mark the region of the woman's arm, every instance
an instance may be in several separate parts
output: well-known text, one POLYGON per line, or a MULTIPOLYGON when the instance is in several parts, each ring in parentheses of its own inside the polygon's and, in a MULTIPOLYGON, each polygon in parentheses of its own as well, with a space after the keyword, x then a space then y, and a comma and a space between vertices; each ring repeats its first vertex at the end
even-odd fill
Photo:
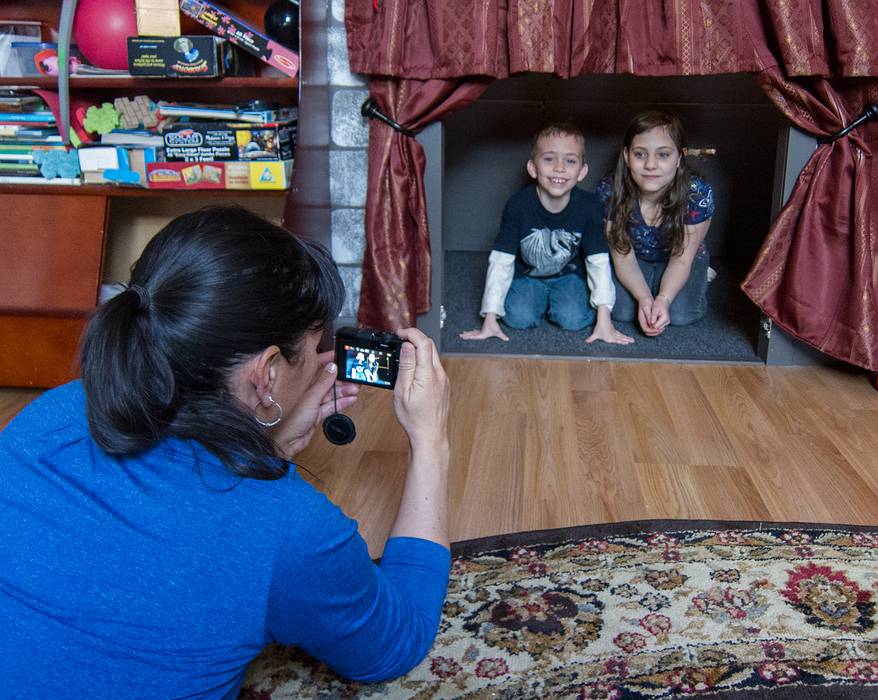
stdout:
POLYGON ((397 331, 406 342, 402 348, 394 396, 394 404, 397 418, 409 437, 411 452, 401 503, 390 537, 412 537, 430 540, 448 548, 447 513, 447 484, 449 453, 447 433, 447 417, 450 399, 450 387, 433 342, 419 330, 409 328, 397 331))
POLYGON ((277 523, 280 545, 271 572, 272 579, 265 625, 269 640, 298 647, 324 662, 345 677, 366 682, 386 680, 407 673, 424 658, 436 636, 450 568, 450 551, 434 542, 406 537, 391 538, 386 544, 378 567, 371 560, 366 544, 357 532, 357 522, 347 518, 336 506, 296 475, 291 478, 293 489, 287 522, 277 523))
POLYGON ((633 249, 624 254, 614 250, 611 254, 617 279, 622 283, 632 296, 637 300, 647 297, 651 297, 651 293, 647 285, 642 272, 637 262, 633 249))

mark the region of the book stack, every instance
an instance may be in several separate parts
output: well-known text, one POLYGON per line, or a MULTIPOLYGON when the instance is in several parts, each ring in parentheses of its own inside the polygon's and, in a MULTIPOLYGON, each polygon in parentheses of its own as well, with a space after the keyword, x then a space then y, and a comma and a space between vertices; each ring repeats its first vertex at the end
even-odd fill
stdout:
POLYGON ((0 184, 80 185, 80 179, 59 177, 51 178, 43 177, 34 155, 41 151, 66 151, 56 124, 55 117, 40 97, 11 90, 0 93, 0 184))

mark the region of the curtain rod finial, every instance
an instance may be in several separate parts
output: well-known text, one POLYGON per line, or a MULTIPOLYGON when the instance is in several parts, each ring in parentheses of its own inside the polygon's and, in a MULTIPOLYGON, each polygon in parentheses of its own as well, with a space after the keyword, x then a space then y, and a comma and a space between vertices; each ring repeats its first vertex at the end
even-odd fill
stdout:
POLYGON ((381 112, 376 102, 373 98, 369 97, 361 104, 360 112, 363 117, 377 119, 385 123, 395 130, 409 137, 413 137, 417 134, 393 120, 381 112))
POLYGON ((866 122, 873 119, 878 119, 878 103, 870 103, 859 117, 836 133, 829 136, 817 139, 818 143, 824 144, 833 142, 845 136, 857 127, 866 122))

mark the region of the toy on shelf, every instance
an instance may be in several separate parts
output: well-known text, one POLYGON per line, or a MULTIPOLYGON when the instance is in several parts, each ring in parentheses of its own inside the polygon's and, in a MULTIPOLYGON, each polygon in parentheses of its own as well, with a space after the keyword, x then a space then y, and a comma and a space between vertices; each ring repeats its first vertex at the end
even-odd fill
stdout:
POLYGON ((299 51, 299 0, 275 0, 266 10, 264 17, 264 25, 266 34, 273 40, 294 51, 299 51))
POLYGON ((182 118, 189 118, 200 121, 208 120, 237 121, 256 124, 273 124, 283 122, 297 122, 298 112, 298 107, 284 107, 274 103, 270 103, 260 100, 252 100, 234 105, 190 103, 177 103, 160 100, 156 106, 157 114, 160 119, 174 120, 182 118))
POLYGON ((33 159, 39 166, 41 176, 47 179, 64 178, 69 179, 76 178, 80 173, 78 153, 74 150, 69 152, 63 150, 34 150, 33 159))
MULTIPOLYGON (((59 75, 59 63, 57 46, 49 44, 34 55, 33 60, 36 67, 40 74, 56 77, 59 75)), ((68 59, 68 69, 70 73, 75 73, 82 66, 82 62, 78 56, 72 55, 68 59)))
POLYGON ((147 96, 141 95, 130 99, 125 97, 115 98, 113 104, 120 117, 120 128, 124 129, 153 128, 157 126, 159 121, 156 111, 156 104, 147 96))
POLYGON ((93 133, 104 134, 116 129, 120 126, 120 114, 111 103, 104 102, 100 107, 94 106, 89 107, 86 111, 83 125, 86 130, 93 133))
POLYGON ((237 55, 231 43, 217 36, 211 35, 184 35, 176 37, 158 36, 133 36, 128 38, 128 72, 134 76, 183 78, 212 78, 235 73, 237 69, 237 55))
POLYGON ((124 70, 128 67, 127 36, 137 35, 137 23, 134 0, 77 0, 73 22, 73 36, 80 51, 90 64, 105 69, 124 70))

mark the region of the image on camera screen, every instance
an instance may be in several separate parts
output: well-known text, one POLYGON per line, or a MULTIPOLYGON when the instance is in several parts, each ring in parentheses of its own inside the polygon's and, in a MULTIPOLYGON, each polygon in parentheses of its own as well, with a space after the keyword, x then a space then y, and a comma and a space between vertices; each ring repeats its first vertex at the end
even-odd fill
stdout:
POLYGON ((377 349, 345 344, 344 349, 345 362, 343 379, 350 381, 390 387, 391 383, 390 379, 392 375, 391 368, 392 357, 390 352, 377 349))

